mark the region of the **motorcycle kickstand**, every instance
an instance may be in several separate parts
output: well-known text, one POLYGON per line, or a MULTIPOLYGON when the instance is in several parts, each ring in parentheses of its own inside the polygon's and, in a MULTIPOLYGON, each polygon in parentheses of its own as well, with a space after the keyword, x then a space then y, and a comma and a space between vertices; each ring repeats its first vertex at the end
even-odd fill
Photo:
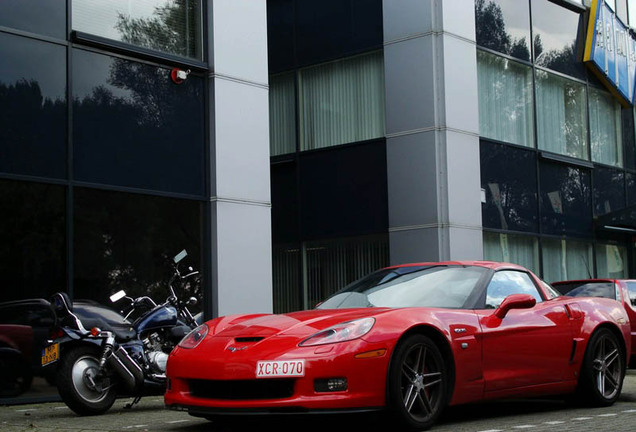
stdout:
POLYGON ((142 397, 140 396, 136 396, 131 403, 126 404, 124 407, 124 409, 130 409, 141 400, 142 397))

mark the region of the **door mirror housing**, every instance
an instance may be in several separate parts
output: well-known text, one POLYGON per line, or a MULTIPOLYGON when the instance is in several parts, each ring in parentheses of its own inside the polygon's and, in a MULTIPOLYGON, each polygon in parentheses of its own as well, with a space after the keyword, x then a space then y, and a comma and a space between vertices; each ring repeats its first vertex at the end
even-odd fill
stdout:
POLYGON ((497 318, 502 319, 506 316, 509 311, 513 309, 528 309, 534 307, 536 304, 536 299, 532 296, 528 294, 512 294, 505 298, 499 306, 495 311, 494 314, 497 318))

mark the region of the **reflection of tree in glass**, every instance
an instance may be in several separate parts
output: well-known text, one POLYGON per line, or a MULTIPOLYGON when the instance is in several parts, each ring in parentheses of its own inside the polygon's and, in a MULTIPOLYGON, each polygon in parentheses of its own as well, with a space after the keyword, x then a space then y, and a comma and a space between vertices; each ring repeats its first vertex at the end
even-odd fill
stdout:
POLYGON ((509 55, 526 60, 530 60, 530 53, 528 44, 525 38, 515 39, 506 31, 505 21, 501 7, 493 1, 477 0, 475 8, 476 20, 476 40, 478 45, 509 55))
POLYGON ((527 175, 529 166, 534 170, 534 161, 526 151, 508 148, 504 145, 494 144, 489 144, 481 150, 482 170, 482 186, 486 191, 488 199, 484 208, 485 214, 489 227, 503 229, 506 224, 509 229, 519 231, 533 231, 537 222, 536 201, 536 190, 527 185, 532 182, 527 175), (493 193, 495 188, 499 191, 496 200, 493 193), (511 166, 517 167, 516 170, 509 170, 511 166), (500 207, 503 215, 498 211, 500 207))
POLYGON ((200 2, 193 0, 174 0, 166 2, 164 6, 156 7, 154 16, 146 19, 142 18, 134 19, 120 13, 116 27, 122 35, 122 41, 128 43, 162 52, 196 58, 200 57, 197 52, 199 45, 197 41, 199 31, 196 24, 200 11, 200 2))
MULTIPOLYGON (((90 95, 74 101, 74 123, 82 126, 74 128, 74 139, 77 143, 90 142, 91 162, 102 159, 104 166, 116 166, 119 172, 135 171, 135 178, 149 183, 134 186, 151 189, 170 190, 169 181, 182 173, 186 179, 197 167, 191 167, 192 154, 203 147, 203 88, 201 79, 192 77, 179 86, 170 82, 169 69, 112 57, 107 85, 96 86, 90 95)), ((188 262, 199 271, 200 243, 199 203, 194 201, 84 190, 77 190, 75 213, 75 297, 96 299, 105 303, 111 293, 123 288, 130 296, 149 295, 156 301, 164 301, 167 295, 167 284, 172 273, 171 258, 183 248, 188 250, 188 262)), ((157 9, 152 19, 131 19, 121 16, 117 26, 125 42, 165 52, 188 55, 195 49, 193 32, 183 31, 196 12, 199 2, 178 0, 157 9)))

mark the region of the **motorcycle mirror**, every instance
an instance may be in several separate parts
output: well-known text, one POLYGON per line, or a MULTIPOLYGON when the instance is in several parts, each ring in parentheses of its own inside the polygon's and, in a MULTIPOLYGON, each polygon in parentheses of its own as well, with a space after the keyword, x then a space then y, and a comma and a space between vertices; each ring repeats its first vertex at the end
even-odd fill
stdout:
POLYGON ((188 255, 186 250, 184 249, 178 254, 173 259, 175 264, 179 263, 182 260, 188 255))
POLYGON ((126 292, 124 290, 120 290, 120 291, 110 296, 110 300, 113 304, 114 303, 118 301, 126 296, 126 292))
POLYGON ((198 302, 197 298, 193 297, 190 297, 187 303, 187 306, 195 306, 198 302))

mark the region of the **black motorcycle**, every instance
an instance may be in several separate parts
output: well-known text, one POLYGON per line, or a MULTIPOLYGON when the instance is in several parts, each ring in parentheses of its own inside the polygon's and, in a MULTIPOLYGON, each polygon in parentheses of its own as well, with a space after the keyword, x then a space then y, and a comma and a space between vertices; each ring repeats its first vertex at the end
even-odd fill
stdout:
POLYGON ((42 365, 58 361, 56 382, 60 396, 67 406, 79 415, 94 415, 106 412, 113 404, 117 396, 130 396, 135 398, 128 408, 137 403, 143 396, 164 394, 166 385, 165 373, 168 355, 184 336, 199 324, 187 308, 195 305, 198 300, 195 295, 184 302, 178 298, 177 292, 184 293, 183 285, 197 285, 199 273, 191 268, 183 275, 179 268, 179 262, 188 254, 184 250, 174 258, 174 274, 169 283, 169 295, 165 303, 157 305, 150 297, 145 296, 133 299, 121 291, 110 297, 113 302, 129 300, 121 315, 111 309, 88 303, 72 305, 66 293, 55 293, 50 301, 56 317, 55 337, 42 352, 42 365), (92 309, 94 319, 85 319, 91 311, 83 310, 80 316, 84 317, 81 321, 72 309, 77 308, 92 309), (176 283, 181 289, 175 288, 176 283))

